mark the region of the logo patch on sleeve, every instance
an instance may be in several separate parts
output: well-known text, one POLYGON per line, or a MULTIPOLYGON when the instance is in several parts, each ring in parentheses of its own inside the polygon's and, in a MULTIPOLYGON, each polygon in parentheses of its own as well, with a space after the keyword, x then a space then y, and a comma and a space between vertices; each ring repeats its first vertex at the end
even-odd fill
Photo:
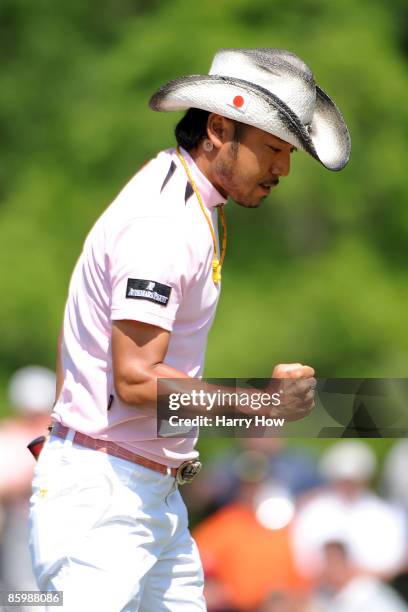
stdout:
POLYGON ((172 288, 168 286, 155 281, 140 279, 136 279, 128 278, 126 293, 126 298, 137 299, 142 299, 157 303, 163 306, 167 306, 172 288))

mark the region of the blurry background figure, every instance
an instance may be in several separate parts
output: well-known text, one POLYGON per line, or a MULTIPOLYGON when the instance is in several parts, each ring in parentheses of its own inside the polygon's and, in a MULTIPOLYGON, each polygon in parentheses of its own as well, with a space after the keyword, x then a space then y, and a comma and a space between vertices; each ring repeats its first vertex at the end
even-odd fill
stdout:
MULTIPOLYGON (((380 482, 381 489, 388 499, 399 507, 408 519, 408 479, 407 475, 408 457, 408 441, 404 439, 395 443, 387 455, 384 461, 382 475, 380 482)), ((405 566, 399 574, 392 580, 391 584, 408 605, 408 558, 405 566)))
POLYGON ((206 577, 206 597, 209 612, 221 612, 221 610, 254 611, 268 597, 283 593, 295 594, 306 590, 309 582, 299 574, 296 568, 291 544, 289 527, 295 511, 294 501, 289 491, 273 480, 265 479, 265 473, 268 469, 268 463, 265 457, 253 451, 248 451, 237 457, 235 467, 236 475, 239 479, 239 485, 235 499, 206 519, 193 531, 201 556, 206 577))
POLYGON ((395 443, 388 453, 384 461, 381 482, 381 488, 387 498, 401 507, 408 517, 408 480, 407 476, 408 456, 408 440, 404 439, 395 443))
POLYGON ((385 584, 378 578, 358 569, 352 561, 345 543, 332 541, 325 544, 322 551, 323 563, 318 592, 315 599, 310 604, 304 612, 407 612, 408 608, 391 587, 385 584))
POLYGON ((286 592, 281 592, 277 591, 266 598, 266 599, 256 610, 256 612, 306 612, 305 603, 302 597, 298 597, 286 592))
POLYGON ((321 573, 324 561, 322 552, 326 543, 338 540, 345 543, 350 557, 350 562, 358 569, 387 578, 398 572, 405 562, 407 550, 406 523, 402 512, 373 493, 369 487, 376 468, 376 460, 374 454, 368 445, 358 440, 346 440, 333 444, 323 455, 321 461, 321 471, 328 484, 319 489, 298 508, 293 534, 296 557, 301 570, 307 577, 315 577, 321 573))
POLYGON ((182 491, 184 499, 188 505, 190 512, 195 513, 196 518, 200 519, 235 499, 241 486, 243 470, 247 472, 252 471, 253 475, 248 477, 256 480, 271 479, 278 485, 284 486, 294 498, 321 483, 321 479, 317 467, 317 459, 310 450, 300 444, 288 446, 286 439, 264 438, 242 438, 238 440, 239 446, 228 449, 223 453, 219 453, 215 460, 207 460, 204 464, 200 477, 193 481, 189 487, 182 491))
POLYGON ((0 505, 3 509, 4 519, 0 539, 0 582, 5 589, 38 590, 31 569, 31 562, 28 549, 28 534, 27 530, 28 502, 31 492, 31 483, 35 461, 27 447, 28 442, 41 435, 46 435, 50 419, 49 415, 55 396, 55 375, 48 369, 37 366, 29 366, 19 370, 12 376, 9 386, 9 401, 15 415, 0 422, 0 505))

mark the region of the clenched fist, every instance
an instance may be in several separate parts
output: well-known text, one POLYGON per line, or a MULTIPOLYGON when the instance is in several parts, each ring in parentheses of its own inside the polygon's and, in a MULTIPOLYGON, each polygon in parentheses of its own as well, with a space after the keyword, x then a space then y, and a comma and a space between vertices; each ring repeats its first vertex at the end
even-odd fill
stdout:
POLYGON ((280 404, 272 409, 271 414, 272 417, 283 418, 288 421, 292 421, 301 419, 309 415, 314 406, 314 392, 316 385, 315 373, 314 369, 309 366, 298 363, 292 364, 280 364, 275 367, 272 374, 272 379, 282 379, 278 385, 276 380, 271 384, 280 394, 280 404))

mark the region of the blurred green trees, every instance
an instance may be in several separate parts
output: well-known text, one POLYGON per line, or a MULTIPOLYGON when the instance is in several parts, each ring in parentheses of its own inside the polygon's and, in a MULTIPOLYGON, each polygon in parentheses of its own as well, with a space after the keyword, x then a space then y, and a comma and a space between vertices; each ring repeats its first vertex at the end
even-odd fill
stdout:
POLYGON ((405 316, 408 293, 405 262, 408 237, 408 187, 406 165, 408 154, 408 11, 403 0, 334 3, 323 0, 228 0, 208 1, 108 0, 56 4, 50 0, 0 0, 0 137, 3 151, 0 160, 0 262, 2 273, 0 368, 1 395, 11 371, 30 362, 53 366, 55 344, 71 271, 85 236, 96 218, 140 165, 159 150, 173 145, 172 129, 179 115, 153 113, 147 106, 148 98, 164 82, 179 75, 207 72, 216 48, 275 46, 293 50, 311 66, 320 85, 337 101, 349 125, 353 144, 351 163, 339 174, 329 172, 303 153, 296 153, 291 175, 259 210, 244 210, 229 202, 227 212, 230 239, 223 279, 223 294, 208 349, 207 374, 213 376, 267 376, 275 362, 302 361, 312 364, 321 376, 407 376, 408 345, 405 316))

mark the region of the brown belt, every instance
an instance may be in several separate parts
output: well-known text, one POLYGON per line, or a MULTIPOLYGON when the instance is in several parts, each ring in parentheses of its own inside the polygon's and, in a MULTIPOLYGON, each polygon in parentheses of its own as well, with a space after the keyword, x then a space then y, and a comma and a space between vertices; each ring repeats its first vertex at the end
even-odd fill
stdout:
MULTIPOLYGON (((178 474, 178 468, 171 468, 167 466, 138 455, 120 446, 114 442, 96 439, 79 432, 75 432, 73 443, 117 457, 145 467, 165 475, 170 475, 176 478, 178 474)), ((52 428, 51 434, 63 439, 66 438, 70 429, 56 422, 52 428)))

